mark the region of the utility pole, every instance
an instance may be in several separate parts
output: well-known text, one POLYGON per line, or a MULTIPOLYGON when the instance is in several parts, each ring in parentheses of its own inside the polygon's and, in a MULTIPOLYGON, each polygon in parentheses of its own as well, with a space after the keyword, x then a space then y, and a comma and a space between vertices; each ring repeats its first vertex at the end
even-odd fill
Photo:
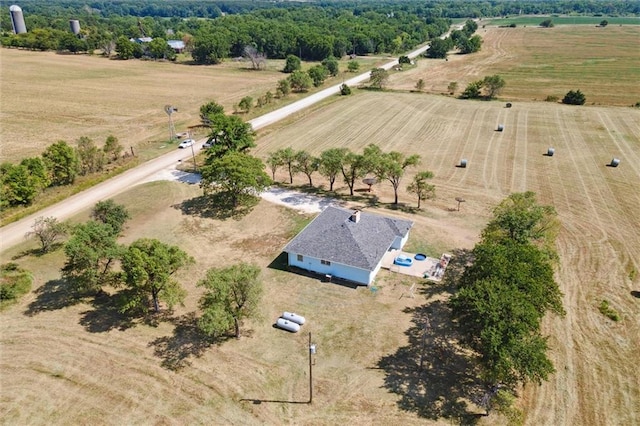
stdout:
MULTIPOLYGON (((194 148, 194 144, 195 144, 194 142, 191 146, 192 155, 194 166, 194 172, 197 172, 197 167, 195 155, 194 148)), ((191 139, 191 133, 189 130, 188 134, 188 138, 191 139)))
POLYGON ((313 389, 312 368, 313 366, 312 357, 316 352, 316 345, 311 343, 311 332, 309 332, 309 404, 311 404, 313 399, 313 389))

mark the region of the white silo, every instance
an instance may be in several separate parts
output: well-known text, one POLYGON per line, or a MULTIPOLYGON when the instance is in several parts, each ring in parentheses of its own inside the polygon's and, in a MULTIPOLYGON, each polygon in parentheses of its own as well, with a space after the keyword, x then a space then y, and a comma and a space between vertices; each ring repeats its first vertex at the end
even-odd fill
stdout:
POLYGON ((72 18, 69 22, 71 31, 73 34, 78 35, 80 32, 80 24, 78 20, 74 20, 72 18))
POLYGON ((11 18, 14 34, 26 33, 27 31, 23 16, 22 9, 17 5, 11 5, 9 9, 10 11, 11 18))

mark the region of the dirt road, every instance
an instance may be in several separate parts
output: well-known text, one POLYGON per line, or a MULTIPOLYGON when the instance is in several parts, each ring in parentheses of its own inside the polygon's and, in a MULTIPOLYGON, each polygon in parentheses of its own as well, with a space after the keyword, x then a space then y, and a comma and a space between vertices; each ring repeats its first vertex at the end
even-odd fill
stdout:
MULTIPOLYGON (((100 201, 111 197, 142 181, 149 176, 192 156, 190 148, 169 153, 150 161, 111 179, 75 195, 65 200, 18 221, 0 228, 0 251, 3 251, 23 240, 26 233, 30 231, 34 220, 38 217, 55 217, 59 220, 63 220, 80 211, 100 201)), ((277 110, 256 118, 249 122, 255 130, 265 127, 339 92, 341 84, 337 84, 277 110)), ((348 85, 356 85, 365 81, 369 78, 371 72, 366 72, 344 82, 348 85)), ((428 46, 423 46, 408 54, 411 59, 427 51, 428 46)), ((381 66, 387 70, 398 64, 398 59, 381 66)), ((199 150, 205 141, 201 139, 193 148, 199 150)))

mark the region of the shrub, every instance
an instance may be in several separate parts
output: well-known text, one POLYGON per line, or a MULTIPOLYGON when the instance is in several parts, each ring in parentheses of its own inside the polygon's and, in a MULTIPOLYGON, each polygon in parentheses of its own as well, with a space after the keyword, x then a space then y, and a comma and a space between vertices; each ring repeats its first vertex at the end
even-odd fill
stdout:
POLYGON ((566 104, 577 105, 584 105, 586 101, 585 95, 579 90, 574 91, 570 90, 565 96, 562 101, 562 103, 566 104))
POLYGON ((610 306, 608 301, 603 299, 599 307, 599 311, 610 319, 616 322, 620 321, 621 318, 618 312, 610 306))
POLYGON ((554 25, 551 19, 547 19, 543 21, 540 24, 541 27, 549 28, 554 27, 554 25))
POLYGON ((27 271, 21 268, 16 263, 7 263, 0 267, 1 272, 0 281, 0 308, 4 307, 9 304, 14 302, 20 297, 30 291, 32 286, 33 276, 27 271))
POLYGON ((342 84, 340 87, 340 91, 341 95, 345 96, 351 94, 351 90, 349 86, 346 84, 342 84))
POLYGON ((545 99, 546 102, 558 102, 559 98, 558 96, 554 95, 548 95, 545 99))

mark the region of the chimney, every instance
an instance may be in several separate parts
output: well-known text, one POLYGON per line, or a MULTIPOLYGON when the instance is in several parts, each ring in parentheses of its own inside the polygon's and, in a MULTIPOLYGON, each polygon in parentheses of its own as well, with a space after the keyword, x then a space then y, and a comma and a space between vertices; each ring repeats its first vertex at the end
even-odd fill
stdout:
POLYGON ((360 213, 362 213, 358 210, 355 210, 350 217, 350 221, 355 222, 353 223, 358 223, 360 219, 360 213))

